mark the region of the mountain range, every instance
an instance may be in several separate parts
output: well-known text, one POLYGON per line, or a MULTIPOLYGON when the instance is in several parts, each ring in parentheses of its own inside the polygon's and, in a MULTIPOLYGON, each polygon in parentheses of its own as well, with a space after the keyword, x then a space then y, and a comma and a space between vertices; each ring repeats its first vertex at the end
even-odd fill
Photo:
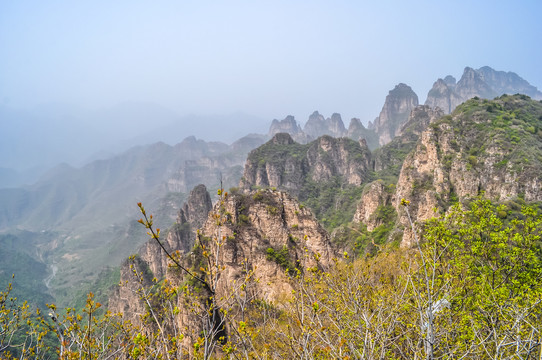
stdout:
MULTIPOLYGON (((0 189, 0 241, 4 244, 24 243, 37 251, 22 251, 20 246, 10 246, 2 266, 2 280, 18 267, 11 260, 22 254, 35 263, 34 278, 48 285, 42 293, 51 292, 61 304, 65 304, 83 284, 91 283, 100 277, 104 268, 117 264, 145 242, 145 232, 138 231, 136 202, 144 202, 158 218, 157 227, 168 228, 173 222, 178 224, 168 233, 168 243, 185 251, 190 250, 189 235, 180 224, 191 222, 180 216, 181 205, 193 187, 201 183, 210 189, 239 187, 236 204, 242 204, 244 194, 272 187, 285 194, 270 192, 268 205, 279 209, 293 206, 292 217, 302 212, 307 219, 314 217, 323 225, 307 225, 303 230, 323 234, 324 243, 335 249, 350 249, 361 254, 373 251, 385 242, 408 244, 411 240, 398 204, 403 197, 411 198, 414 218, 421 221, 431 216, 433 207, 443 211, 454 201, 463 201, 484 191, 504 201, 539 201, 537 168, 541 114, 537 100, 542 99, 542 93, 515 74, 497 71, 484 67, 476 70, 467 67, 458 83, 450 75, 437 80, 428 94, 425 105, 419 105, 417 96, 408 85, 400 83, 388 93, 379 116, 365 127, 359 119, 352 119, 347 129, 337 112, 326 118, 315 110, 302 128, 292 116, 272 122, 267 134, 246 136, 232 143, 208 142, 189 137, 173 147, 164 143, 135 147, 115 156, 91 162, 79 168, 61 165, 44 174, 38 182, 22 187, 0 189), (503 93, 522 93, 527 95, 508 96, 503 93), (309 212, 301 211, 306 205, 309 212)), ((261 217, 257 203, 247 214, 237 213, 237 221, 261 217)), ((154 269, 159 269, 167 260, 151 260, 148 256, 142 258, 154 269)), ((292 228, 293 223, 272 226, 292 228)))

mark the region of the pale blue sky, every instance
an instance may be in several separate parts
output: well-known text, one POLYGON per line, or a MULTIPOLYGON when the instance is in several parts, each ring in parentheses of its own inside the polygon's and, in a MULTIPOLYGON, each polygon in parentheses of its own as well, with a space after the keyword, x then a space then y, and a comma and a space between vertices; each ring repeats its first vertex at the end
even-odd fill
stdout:
POLYGON ((542 85, 542 1, 285 1, 10 1, 0 1, 0 104, 21 108, 49 102, 73 104, 93 108, 112 106, 123 101, 152 102, 169 108, 180 114, 224 114, 240 111, 271 120, 293 114, 302 124, 313 110, 318 110, 328 117, 333 112, 341 113, 346 124, 351 117, 359 117, 365 122, 377 116, 387 92, 400 82, 410 84, 422 102, 436 78, 450 74, 459 79, 465 66, 478 67, 488 65, 497 70, 514 71, 540 89, 542 85))

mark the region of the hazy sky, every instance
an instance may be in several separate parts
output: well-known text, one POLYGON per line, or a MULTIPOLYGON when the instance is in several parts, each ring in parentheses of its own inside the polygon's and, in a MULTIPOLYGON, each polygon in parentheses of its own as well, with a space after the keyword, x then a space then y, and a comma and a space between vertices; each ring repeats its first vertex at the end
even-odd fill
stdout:
POLYGON ((0 104, 22 108, 44 103, 68 103, 93 108, 107 107, 126 101, 144 101, 163 105, 181 114, 224 114, 240 111, 270 120, 292 114, 303 124, 313 110, 318 110, 326 116, 339 111, 347 124, 350 117, 360 117, 363 121, 372 120, 378 113, 389 90, 400 82, 410 84, 422 102, 436 78, 450 74, 459 79, 465 66, 478 67, 488 65, 497 70, 514 71, 540 89, 542 85, 542 1, 403 1, 297 1, 293 0, 253 1, 0 1, 0 104))

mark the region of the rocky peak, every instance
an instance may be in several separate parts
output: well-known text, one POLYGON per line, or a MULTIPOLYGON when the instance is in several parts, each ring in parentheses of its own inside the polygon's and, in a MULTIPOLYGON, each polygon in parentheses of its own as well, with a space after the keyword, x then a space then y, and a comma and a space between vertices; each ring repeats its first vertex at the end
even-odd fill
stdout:
POLYGON ((536 87, 531 85, 525 80, 513 72, 497 71, 488 66, 484 66, 477 70, 484 82, 490 86, 496 94, 514 94, 518 93, 527 95, 538 100, 542 99, 542 93, 536 87))
POLYGON ((325 118, 318 111, 314 111, 309 117, 309 118, 303 129, 306 134, 314 138, 316 138, 326 133, 327 129, 325 118))
POLYGON ((364 126, 359 118, 352 118, 349 125, 348 129, 348 133, 354 133, 360 130, 366 130, 365 126, 364 126))
POLYGON ((374 130, 369 129, 364 126, 358 118, 352 118, 349 125, 347 133, 347 137, 348 137, 354 140, 361 140, 361 139, 365 140, 368 147, 371 151, 375 149, 379 146, 378 142, 378 138, 374 130))
POLYGON ((330 133, 329 135, 336 137, 340 137, 344 135, 346 132, 346 130, 340 114, 336 113, 333 113, 331 117, 331 118, 326 121, 329 124, 328 128, 330 133))
POLYGON ((488 66, 485 66, 477 70, 469 67, 465 68, 462 76, 459 82, 455 83, 455 79, 449 75, 443 80, 439 79, 435 82, 432 88, 429 92, 425 104, 432 107, 440 107, 446 114, 450 114, 458 105, 473 97, 478 97, 488 99, 492 99, 497 96, 504 94, 514 94, 518 93, 525 94, 535 99, 542 99, 542 94, 537 88, 533 86, 513 72, 496 71, 488 66))
POLYGON ((418 97, 408 85, 401 83, 394 87, 394 89, 390 91, 386 98, 384 105, 379 116, 374 123, 374 128, 379 138, 379 144, 384 145, 388 143, 396 136, 399 129, 407 120, 412 109, 418 105, 418 97))
POLYGON ((457 82, 455 77, 451 76, 452 75, 447 75, 443 80, 445 84, 451 87, 455 86, 457 82))
MULTIPOLYGON (((114 294, 110 297, 108 306, 111 311, 124 313, 127 318, 138 324, 140 314, 144 312, 145 306, 141 301, 134 289, 139 289, 140 286, 149 287, 154 285, 153 278, 162 279, 167 276, 170 261, 165 252, 155 239, 149 239, 138 251, 136 256, 129 260, 124 261, 121 267, 121 283, 126 285, 117 288, 114 294), (143 283, 139 283, 134 277, 133 270, 138 271, 142 276, 143 283)), ((207 219, 212 206, 210 196, 204 185, 198 185, 191 191, 188 199, 182 206, 177 218, 177 222, 166 232, 165 240, 161 240, 164 247, 172 254, 178 251, 182 254, 190 253, 196 238, 196 230, 202 227, 207 219)))
POLYGON ((438 79, 433 85, 432 89, 428 93, 425 105, 429 106, 433 108, 440 108, 447 114, 451 113, 455 107, 461 100, 459 96, 454 92, 455 84, 455 78, 452 84, 442 79, 438 79))
POLYGON ((330 136, 323 136, 308 144, 304 145, 296 143, 286 134, 276 134, 272 140, 251 152, 246 161, 244 173, 240 186, 243 190, 248 190, 254 187, 274 187, 286 190, 297 196, 307 180, 315 182, 325 182, 334 177, 341 177, 346 184, 360 185, 367 176, 370 159, 370 152, 365 142, 357 142, 347 138, 334 138, 330 136))
POLYGON ((212 208, 212 202, 209 194, 204 184, 199 184, 190 193, 188 199, 184 204, 179 211, 177 219, 177 223, 182 224, 189 223, 192 228, 196 229, 200 229, 206 219, 209 212, 212 208))
POLYGON ((222 204, 216 204, 213 213, 217 214, 221 211, 229 216, 228 220, 217 226, 216 218, 209 217, 202 230, 202 238, 215 239, 218 233, 227 240, 220 250, 216 248, 216 243, 211 241, 208 247, 211 254, 221 252, 220 256, 226 267, 220 277, 216 296, 224 296, 235 280, 241 278, 244 271, 248 268, 253 270, 255 280, 253 289, 258 298, 271 302, 278 300, 278 296, 288 293, 292 290, 286 268, 292 269, 298 266, 302 269, 315 266, 326 267, 331 264, 334 253, 331 246, 329 234, 318 222, 308 208, 300 205, 298 201, 286 192, 267 189, 248 192, 243 194, 237 193, 229 194, 222 204), (283 252, 283 258, 279 260, 272 255, 283 252))
POLYGON ((372 157, 372 162, 371 166, 374 171, 387 173, 390 176, 399 176, 401 168, 406 156, 414 149, 421 134, 429 125, 441 118, 444 114, 442 110, 429 107, 425 105, 420 105, 412 110, 408 120, 401 128, 399 132, 400 135, 390 142, 373 152, 372 157))
POLYGON ((411 200, 410 211, 413 220, 420 223, 447 210, 451 203, 470 199, 483 194, 486 198, 497 199, 502 202, 513 201, 520 198, 524 201, 542 201, 542 179, 540 175, 542 164, 538 159, 542 154, 540 145, 541 141, 536 128, 542 117, 542 104, 523 95, 503 96, 492 101, 480 99, 472 99, 458 107, 451 115, 445 116, 434 122, 423 131, 415 148, 405 159, 397 182, 394 204, 399 215, 399 221, 406 230, 403 239, 404 246, 411 244, 413 237, 405 212, 401 209, 400 202, 402 198, 411 200), (515 138, 510 134, 520 134, 515 138))
POLYGON ((276 133, 270 141, 272 144, 277 145, 288 145, 293 144, 295 143, 290 134, 286 133, 276 133))
POLYGON ((344 177, 345 183, 359 186, 367 176, 367 172, 369 168, 370 156, 370 152, 365 142, 355 142, 347 138, 333 138, 329 136, 322 136, 314 142, 310 144, 306 155, 311 179, 316 182, 323 182, 330 181, 333 177, 338 176, 344 177))
MULTIPOLYGON (((224 298, 233 295, 232 291, 239 291, 238 280, 246 277, 247 269, 252 273, 246 290, 254 300, 263 300, 270 303, 291 292, 293 288, 289 274, 311 268, 327 269, 336 255, 330 243, 330 236, 318 222, 308 208, 300 205, 298 201, 287 193, 268 189, 255 191, 244 194, 236 192, 226 193, 222 201, 217 202, 209 214, 200 232, 199 244, 204 245, 211 255, 209 263, 215 262, 213 256, 219 255, 221 265, 220 274, 213 286, 216 298, 224 298), (224 215, 223 221, 217 221, 218 214, 224 215)), ((188 280, 188 276, 175 269, 171 271, 156 273, 156 269, 163 271, 153 263, 157 258, 145 258, 141 255, 124 262, 121 271, 121 285, 109 300, 109 310, 123 313, 126 318, 139 323, 141 314, 145 313, 145 304, 138 295, 138 290, 142 287, 148 289, 156 284, 152 277, 159 279, 163 276, 172 284, 179 284, 184 281, 188 280), (142 283, 134 277, 133 270, 137 270, 142 276, 142 283)), ((182 311, 178 316, 179 325, 188 330, 187 336, 191 336, 190 330, 198 336, 201 324, 194 318, 194 314, 187 310, 181 295, 176 305, 182 311)), ((208 275, 200 272, 200 263, 204 262, 200 251, 196 250, 184 256, 180 260, 184 266, 203 278, 208 275)), ((172 251, 181 250, 173 247, 172 251)))
POLYGON ((301 127, 297 123, 295 119, 292 115, 288 115, 287 117, 280 121, 276 119, 273 120, 268 133, 270 137, 278 133, 282 133, 297 134, 301 132, 301 127))
POLYGON ((457 84, 454 91, 458 94, 460 98, 466 100, 476 96, 488 99, 495 97, 497 94, 484 80, 481 74, 475 70, 469 67, 465 67, 463 75, 457 84))
MULTIPOLYGON (((197 230, 202 227, 212 207, 211 199, 204 184, 200 184, 192 190, 186 202, 182 205, 177 217, 177 222, 167 231, 163 244, 171 253, 178 250, 184 253, 189 252, 193 247, 197 230)), ((166 275, 168 264, 168 259, 164 251, 155 241, 151 239, 147 242, 138 250, 138 254, 144 262, 148 264, 155 277, 159 279, 166 275)))

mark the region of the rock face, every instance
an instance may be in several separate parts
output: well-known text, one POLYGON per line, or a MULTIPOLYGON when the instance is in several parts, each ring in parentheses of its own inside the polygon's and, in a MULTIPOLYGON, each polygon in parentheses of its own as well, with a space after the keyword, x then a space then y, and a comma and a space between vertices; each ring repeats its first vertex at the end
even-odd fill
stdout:
POLYGON ((370 160, 370 152, 365 142, 356 142, 347 138, 333 138, 329 136, 323 136, 309 144, 303 145, 295 143, 288 134, 277 134, 272 140, 251 152, 248 156, 240 186, 243 190, 248 190, 254 187, 274 187, 284 189, 294 195, 299 195, 300 190, 307 180, 318 182, 325 182, 336 176, 343 178, 346 184, 361 185, 367 176, 370 160))
POLYGON ((487 66, 485 66, 477 70, 484 82, 490 86, 498 95, 506 94, 510 94, 510 95, 518 93, 527 95, 534 99, 542 100, 542 93, 536 87, 531 85, 525 80, 513 72, 497 71, 487 66))
POLYGON ((377 180, 367 185, 365 188, 354 215, 353 221, 365 224, 368 231, 373 231, 377 226, 381 225, 382 221, 377 215, 378 208, 382 206, 386 206, 391 204, 392 197, 382 180, 377 180))
MULTIPOLYGON (((142 286, 146 287, 151 286, 153 278, 160 279, 166 277, 170 261, 165 252, 155 240, 149 239, 139 250, 133 260, 124 262, 121 267, 121 283, 128 282, 126 286, 117 288, 116 293, 110 298, 109 309, 115 312, 123 312, 128 318, 138 321, 137 315, 143 312, 144 308, 136 294, 132 290, 142 286), (140 272, 143 281, 140 285, 134 279, 134 271, 140 272)), ((180 209, 177 218, 177 222, 168 231, 163 244, 171 255, 177 251, 185 255, 192 249, 196 236, 196 230, 201 228, 206 220, 212 207, 210 196, 205 186, 200 184, 191 191, 188 200, 180 209)))
POLYGON ((386 98, 384 105, 379 116, 372 124, 373 127, 378 136, 380 145, 384 145, 390 142, 394 137, 398 135, 398 131, 404 123, 406 123, 412 109, 418 105, 418 97, 408 85, 401 83, 391 90, 386 98))
POLYGON ((508 205, 510 210, 518 211, 522 202, 542 201, 542 130, 542 103, 523 95, 505 96, 492 100, 472 99, 457 107, 451 115, 443 116, 443 110, 418 105, 412 112, 409 121, 402 127, 400 136, 373 153, 372 166, 378 178, 387 179, 386 182, 378 181, 366 185, 354 216, 354 221, 365 224, 370 232, 381 224, 379 217, 383 209, 391 205, 398 216, 392 236, 402 230, 402 246, 410 246, 413 242, 413 233, 404 208, 401 204, 401 199, 410 200, 409 211, 414 222, 419 223, 444 213, 456 202, 465 202, 480 195, 508 205))
MULTIPOLYGON (((329 131, 331 133, 326 135, 330 135, 334 137, 341 137, 346 135, 346 130, 340 114, 336 113, 333 113, 331 117, 332 118, 327 119, 327 121, 329 125, 329 131)), ((321 135, 325 135, 327 134, 323 134, 321 135)))
POLYGON ((309 117, 309 118, 303 129, 305 133, 313 138, 316 138, 327 133, 328 131, 328 125, 325 118, 317 111, 314 111, 309 117))
MULTIPOLYGON (((268 189, 255 191, 244 194, 231 194, 226 198, 221 211, 219 203, 215 207, 213 213, 224 211, 230 218, 219 227, 216 220, 210 217, 202 229, 202 234, 209 239, 216 238, 218 233, 227 240, 220 250, 220 259, 226 267, 219 279, 217 295, 223 295, 231 291, 231 287, 235 280, 241 278, 247 267, 253 271, 255 281, 251 286, 251 290, 256 298, 272 303, 292 290, 286 269, 296 267, 303 269, 316 266, 325 268, 330 265, 334 254, 329 239, 329 235, 306 207, 302 207, 294 198, 287 193, 268 189), (279 259, 273 255, 282 251, 285 259, 279 259)), ((209 241, 210 253, 216 253, 216 243, 209 241)))
POLYGON ((433 108, 440 108, 447 114, 451 113, 456 106, 462 102, 460 96, 454 92, 455 82, 447 82, 442 79, 438 79, 433 85, 432 89, 429 91, 425 105, 429 106, 433 108))
MULTIPOLYGON (((271 304, 281 299, 293 289, 289 276, 309 268, 325 269, 330 265, 335 254, 331 246, 328 233, 316 220, 308 208, 302 207, 292 196, 280 191, 260 190, 244 194, 239 193, 225 194, 223 200, 217 202, 209 214, 199 234, 198 244, 203 246, 181 258, 181 262, 198 276, 207 277, 217 272, 204 273, 200 271, 201 264, 215 264, 218 255, 219 275, 212 283, 215 297, 221 306, 227 306, 227 301, 243 291, 254 301, 263 300, 271 304), (242 290, 240 286, 249 272, 251 275, 242 290), (210 254, 208 260, 202 258, 203 249, 210 254)), ((125 317, 138 323, 140 314, 145 313, 145 305, 132 290, 140 288, 148 289, 155 284, 151 278, 158 276, 153 269, 159 269, 163 260, 158 255, 146 259, 141 255, 124 263, 121 272, 121 285, 109 303, 109 310, 124 313, 125 317), (133 274, 134 270, 141 275, 141 281, 137 281, 133 274)), ((183 297, 179 295, 177 306, 180 310, 176 320, 185 333, 187 345, 196 339, 201 331, 201 323, 195 315, 188 310, 183 297)), ((165 279, 174 284, 190 282, 191 278, 174 268, 164 274, 165 279)), ((205 195, 198 189, 195 196, 205 195)), ((188 205, 189 213, 192 207, 188 205)))
POLYGON ((401 198, 411 200, 410 211, 414 221, 423 221, 443 212, 455 201, 473 198, 481 194, 490 199, 496 199, 502 202, 521 198, 527 201, 542 201, 542 161, 542 141, 536 127, 542 118, 542 103, 531 100, 522 94, 516 96, 504 96, 493 101, 472 99, 458 107, 451 115, 444 117, 430 125, 422 134, 415 148, 404 161, 397 184, 394 199, 394 204, 400 216, 399 221, 406 229, 402 244, 407 245, 412 244, 412 235, 409 229, 408 220, 400 205, 401 198))
POLYGON ((317 138, 324 135, 329 135, 335 137, 341 137, 346 136, 347 131, 346 130, 340 114, 334 112, 331 117, 326 119, 316 111, 310 115, 308 120, 303 129, 303 131, 313 139, 317 138))
POLYGON ((483 98, 490 99, 498 95, 484 80, 480 73, 470 67, 466 67, 463 74, 461 78, 455 87, 454 92, 458 95, 462 102, 473 97, 478 96, 483 98))
POLYGON ((439 79, 434 83, 433 88, 429 91, 425 105, 433 107, 439 107, 447 114, 451 113, 458 105, 475 96, 487 99, 491 99, 502 94, 514 94, 518 93, 527 95, 535 99, 542 99, 542 93, 537 88, 533 86, 513 72, 496 71, 486 66, 476 70, 466 67, 460 81, 456 84, 455 79, 449 75, 443 79, 439 79))
MULTIPOLYGON (((391 142, 378 149, 373 153, 371 165, 373 169, 379 176, 383 176, 389 178, 395 178, 399 176, 405 159, 415 148, 420 136, 427 127, 443 116, 443 112, 439 109, 434 109, 427 106, 420 105, 412 110, 407 122, 402 126, 398 132, 398 136, 391 142)), ((377 180, 365 186, 364 190, 353 217, 353 221, 365 224, 368 231, 372 231, 385 222, 391 220, 382 218, 382 209, 393 205, 394 185, 387 185, 381 180, 377 180)))
POLYGON ((340 114, 334 112, 331 117, 327 119, 316 110, 310 115, 308 120, 303 129, 298 125, 293 116, 288 116, 281 121, 274 119, 267 134, 271 137, 279 133, 288 133, 297 143, 304 144, 314 140, 319 137, 326 135, 334 137, 348 137, 357 141, 364 138, 371 148, 376 148, 378 144, 376 133, 365 128, 359 119, 352 119, 348 131, 345 127, 340 114))
POLYGON ((435 121, 441 117, 444 113, 439 109, 434 109, 428 106, 422 106, 420 105, 412 110, 406 123, 402 125, 398 132, 398 136, 389 143, 374 151, 372 155, 372 162, 371 166, 374 171, 388 173, 389 175, 398 176, 404 160, 407 154, 413 150, 420 135, 430 123, 435 121))
POLYGON ((301 127, 297 123, 293 116, 289 115, 284 119, 280 121, 276 119, 273 120, 269 130, 269 136, 271 137, 278 133, 289 133, 290 135, 294 135, 298 133, 302 132, 301 127))
POLYGON ((352 118, 349 125, 346 136, 354 140, 358 141, 362 139, 365 139, 369 148, 371 151, 375 149, 379 146, 377 136, 375 132, 365 127, 362 123, 359 118, 352 118))
POLYGON ((177 219, 177 223, 182 224, 189 223, 194 230, 201 228, 206 219, 209 212, 212 208, 212 204, 210 196, 204 184, 200 184, 191 191, 187 201, 180 210, 177 219))
POLYGON ((312 140, 312 137, 304 132, 302 130, 293 116, 289 115, 284 119, 279 121, 274 119, 269 129, 268 136, 271 137, 279 133, 285 133, 289 134, 295 141, 303 144, 308 142, 312 140))

